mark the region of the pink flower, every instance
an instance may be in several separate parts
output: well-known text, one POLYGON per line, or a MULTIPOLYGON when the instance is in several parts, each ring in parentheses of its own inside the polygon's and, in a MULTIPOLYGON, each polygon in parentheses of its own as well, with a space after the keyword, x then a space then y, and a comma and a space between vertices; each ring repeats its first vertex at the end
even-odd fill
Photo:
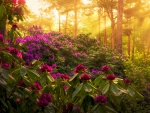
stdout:
POLYGON ((51 94, 48 94, 46 93, 41 95, 37 104, 39 107, 43 107, 47 106, 51 101, 52 103, 52 98, 51 94))
POLYGON ((18 49, 11 47, 13 48, 10 47, 6 47, 5 49, 10 52, 10 53, 15 55, 19 57, 20 58, 22 58, 22 54, 18 49))
POLYGON ((43 64, 40 69, 41 72, 52 72, 52 67, 46 64, 43 64))
POLYGON ((85 66, 81 64, 78 64, 74 71, 76 73, 84 73, 85 71, 85 66))
POLYGON ((108 74, 106 77, 107 80, 113 80, 117 77, 113 74, 108 74))
POLYGON ((2 34, 0 32, 0 42, 3 42, 4 40, 4 38, 2 34))
POLYGON ((99 95, 98 96, 94 98, 94 101, 98 103, 105 104, 108 102, 106 97, 104 96, 106 95, 101 94, 99 95))
POLYGON ((132 82, 127 78, 123 79, 123 80, 126 85, 132 82))
POLYGON ((26 3, 26 1, 24 0, 18 0, 18 4, 25 5, 26 3))
POLYGON ((86 81, 90 79, 90 75, 88 74, 82 74, 80 78, 82 81, 86 81))
POLYGON ((103 72, 107 70, 111 70, 109 66, 105 65, 106 66, 102 66, 101 72, 102 70, 103 72))
POLYGON ((9 64, 4 61, 2 61, 1 66, 3 68, 10 69, 10 64, 9 64))
POLYGON ((30 89, 33 90, 38 91, 42 89, 40 83, 37 81, 36 80, 33 84, 33 86, 30 86, 30 89))
POLYGON ((17 0, 13 0, 12 2, 13 4, 17 4, 17 0))
POLYGON ((68 88, 66 85, 63 85, 63 87, 67 92, 68 88))
POLYGON ((19 98, 17 98, 16 101, 18 103, 20 103, 21 99, 19 98))
POLYGON ((66 80, 70 78, 71 77, 66 74, 60 74, 61 79, 66 80))
POLYGON ((53 63, 52 68, 56 68, 57 66, 58 65, 54 64, 53 63))
POLYGON ((26 87, 26 83, 25 85, 24 81, 21 80, 16 84, 23 87, 26 87))
POLYGON ((12 24, 12 29, 14 29, 18 28, 17 24, 12 24))

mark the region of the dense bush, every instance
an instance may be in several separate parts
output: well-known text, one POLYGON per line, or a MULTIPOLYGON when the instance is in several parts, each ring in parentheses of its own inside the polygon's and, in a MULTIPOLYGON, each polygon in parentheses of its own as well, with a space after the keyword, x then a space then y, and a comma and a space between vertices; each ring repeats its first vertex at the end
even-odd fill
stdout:
MULTIPOLYGON (((4 113, 10 112, 12 113, 16 112, 21 113, 31 112, 42 113, 42 112, 46 113, 50 112, 51 113, 100 113, 98 112, 107 113, 111 112, 118 113, 116 112, 126 113, 128 109, 126 108, 125 99, 134 98, 135 96, 143 98, 134 88, 131 82, 128 78, 119 78, 115 75, 110 66, 106 65, 100 66, 98 70, 94 69, 90 69, 95 66, 93 65, 89 68, 78 62, 73 64, 72 63, 72 67, 68 67, 69 73, 62 71, 58 71, 62 69, 60 69, 59 65, 63 67, 62 62, 57 59, 53 61, 48 62, 43 56, 43 63, 41 58, 28 62, 25 56, 23 56, 26 60, 25 61, 22 59, 22 53, 25 54, 23 50, 25 49, 25 52, 29 52, 28 48, 22 48, 21 47, 21 52, 15 47, 9 47, 7 41, 6 43, 1 34, 0 53, 0 75, 0 88, 1 92, 0 103, 1 106, 0 111, 4 113), (55 65, 55 61, 57 62, 55 65)), ((50 52, 54 49, 54 51, 59 52, 57 55, 64 55, 57 47, 61 47, 67 51, 67 43, 64 45, 59 42, 57 46, 52 44, 57 44, 55 43, 59 41, 49 41, 43 37, 51 34, 42 34, 43 38, 39 41, 39 35, 35 35, 31 37, 26 37, 25 40, 30 40, 26 43, 28 47, 33 44, 36 50, 35 45, 33 41, 37 41, 36 45, 43 44, 40 48, 46 48, 42 50, 49 48, 50 52), (48 42, 53 42, 49 47, 48 42)), ((74 51, 82 53, 82 50, 75 46, 74 51)), ((67 40, 67 37, 61 37, 62 40, 67 40)), ((75 60, 73 56, 72 61, 75 60)), ((73 39, 68 38, 72 41, 73 39)), ((54 40, 56 38, 51 38, 54 40)), ((36 51, 32 53, 33 55, 36 51)), ((88 62, 88 67, 90 64, 88 62)), ((87 58, 89 58, 89 54, 87 58)))

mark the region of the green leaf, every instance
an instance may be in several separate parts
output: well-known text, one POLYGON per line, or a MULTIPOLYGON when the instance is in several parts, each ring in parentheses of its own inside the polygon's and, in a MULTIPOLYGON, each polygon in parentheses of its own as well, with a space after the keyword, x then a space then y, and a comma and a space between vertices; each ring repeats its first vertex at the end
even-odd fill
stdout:
POLYGON ((96 108, 96 113, 106 113, 106 112, 103 106, 99 105, 97 109, 96 108))
POLYGON ((51 75, 47 75, 47 80, 50 82, 54 82, 55 81, 53 77, 51 75))
POLYGON ((39 78, 39 74, 37 74, 37 73, 33 71, 28 69, 27 72, 28 76, 32 82, 34 82, 39 78))
POLYGON ((10 76, 9 75, 7 71, 8 70, 6 70, 2 68, 0 70, 1 75, 6 79, 10 76))
POLYGON ((135 92, 132 88, 128 87, 127 90, 130 96, 133 97, 135 94, 135 92))
POLYGON ((96 110, 99 105, 100 104, 96 104, 91 110, 91 113, 92 113, 96 110))
POLYGON ((0 78, 0 84, 3 85, 7 85, 6 81, 4 79, 0 78))
POLYGON ((8 108, 8 106, 6 102, 3 98, 0 98, 1 103, 7 108, 8 108))
POLYGON ((27 69, 25 67, 21 67, 20 71, 20 75, 23 76, 25 76, 27 73, 27 69))
POLYGON ((31 86, 31 83, 28 79, 28 78, 23 77, 23 79, 24 83, 28 86, 31 86))
POLYGON ((140 98, 143 99, 143 95, 142 95, 132 87, 130 85, 130 88, 134 90, 135 94, 140 98))
POLYGON ((105 106, 106 109, 112 113, 117 113, 117 111, 116 111, 112 108, 108 106, 105 106))
POLYGON ((101 81, 102 81, 102 77, 101 76, 97 77, 94 81, 94 85, 97 86, 98 86, 101 81))
POLYGON ((75 97, 77 94, 81 89, 83 85, 83 83, 81 83, 75 90, 72 95, 72 97, 75 97))
POLYGON ((2 5, 0 5, 0 18, 4 18, 3 17, 6 13, 6 8, 2 5))
POLYGON ((102 90, 102 94, 108 93, 107 92, 109 89, 110 85, 111 84, 107 83, 102 90))
POLYGON ((75 79, 78 75, 78 73, 77 73, 69 79, 69 81, 70 83, 73 79, 74 81, 74 77, 75 79))
POLYGON ((86 82, 85 82, 83 86, 84 86, 84 90, 87 92, 91 92, 92 90, 91 86, 86 82))
POLYGON ((48 75, 42 75, 41 79, 39 80, 41 84, 45 84, 46 82, 47 77, 46 76, 48 75))
POLYGON ((119 89, 116 84, 112 83, 111 84, 111 90, 115 96, 119 96, 121 93, 119 89))

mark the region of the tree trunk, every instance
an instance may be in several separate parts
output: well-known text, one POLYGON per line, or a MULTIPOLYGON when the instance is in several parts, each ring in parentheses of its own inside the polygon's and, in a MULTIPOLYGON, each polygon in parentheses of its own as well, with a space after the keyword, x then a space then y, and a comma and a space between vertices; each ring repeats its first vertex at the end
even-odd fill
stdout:
POLYGON ((58 19, 59 23, 59 32, 61 32, 61 23, 60 16, 60 12, 58 12, 59 16, 59 21, 58 19))
POLYGON ((128 37, 128 54, 130 57, 130 34, 128 37))
POLYGON ((77 0, 74 0, 74 12, 75 16, 74 25, 74 37, 76 37, 77 33, 77 0))
POLYGON ((67 30, 68 20, 68 10, 66 13, 66 18, 65 25, 65 29, 64 33, 66 34, 67 30))
POLYGON ((122 24, 123 10, 123 0, 118 0, 118 9, 117 22, 117 30, 116 43, 116 48, 119 53, 122 54, 122 24))
POLYGON ((106 28, 106 12, 104 10, 104 44, 107 45, 107 41, 106 28))
POLYGON ((0 34, 1 32, 4 37, 6 34, 6 24, 7 18, 3 18, 1 19, 0 20, 0 34))
POLYGON ((101 19, 100 14, 101 14, 101 10, 99 8, 98 13, 98 37, 100 40, 100 33, 101 25, 101 21, 100 23, 101 19))

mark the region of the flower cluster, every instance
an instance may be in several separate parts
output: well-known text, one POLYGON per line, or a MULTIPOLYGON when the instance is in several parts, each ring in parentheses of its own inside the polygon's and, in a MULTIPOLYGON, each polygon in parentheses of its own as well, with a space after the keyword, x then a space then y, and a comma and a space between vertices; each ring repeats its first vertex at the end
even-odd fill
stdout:
POLYGON ((52 98, 51 94, 49 94, 45 93, 41 95, 37 104, 37 106, 42 107, 46 107, 51 101, 52 103, 52 98))
POLYGON ((102 94, 98 95, 98 96, 94 98, 94 101, 98 103, 105 104, 108 102, 106 96, 102 94))
POLYGON ((33 84, 33 86, 30 86, 30 89, 34 91, 38 91, 37 92, 42 89, 41 85, 40 84, 38 81, 35 81, 33 84))
POLYGON ((3 44, 4 39, 3 35, 0 33, 0 42, 2 42, 3 44))
POLYGON ((109 66, 105 65, 106 66, 102 66, 101 71, 106 72, 104 71, 111 70, 109 66))
POLYGON ((43 64, 40 69, 41 72, 50 72, 51 73, 53 69, 52 67, 47 64, 43 64))
POLYGON ((70 78, 70 76, 66 74, 60 74, 59 77, 60 75, 61 79, 66 80, 70 78))
POLYGON ((3 68, 10 69, 10 64, 9 64, 4 61, 2 61, 1 66, 3 68))
POLYGON ((123 79, 123 80, 126 85, 127 85, 132 82, 131 81, 131 80, 127 78, 123 79))
POLYGON ((84 65, 80 64, 78 64, 74 71, 76 73, 84 73, 85 71, 86 70, 84 65))
POLYGON ((117 77, 113 74, 108 74, 106 77, 106 79, 111 81, 115 79, 117 77))
POLYGON ((73 110, 74 105, 72 103, 68 103, 66 107, 64 108, 63 109, 62 113, 68 113, 68 112, 73 110))
POLYGON ((26 87, 26 85, 23 80, 20 80, 17 84, 17 85, 22 87, 26 87))
POLYGON ((83 74, 82 74, 80 78, 82 81, 86 81, 90 79, 90 75, 85 73, 83 74))
POLYGON ((17 48, 11 47, 6 47, 5 49, 10 52, 10 53, 19 57, 20 58, 22 58, 22 54, 17 48))

